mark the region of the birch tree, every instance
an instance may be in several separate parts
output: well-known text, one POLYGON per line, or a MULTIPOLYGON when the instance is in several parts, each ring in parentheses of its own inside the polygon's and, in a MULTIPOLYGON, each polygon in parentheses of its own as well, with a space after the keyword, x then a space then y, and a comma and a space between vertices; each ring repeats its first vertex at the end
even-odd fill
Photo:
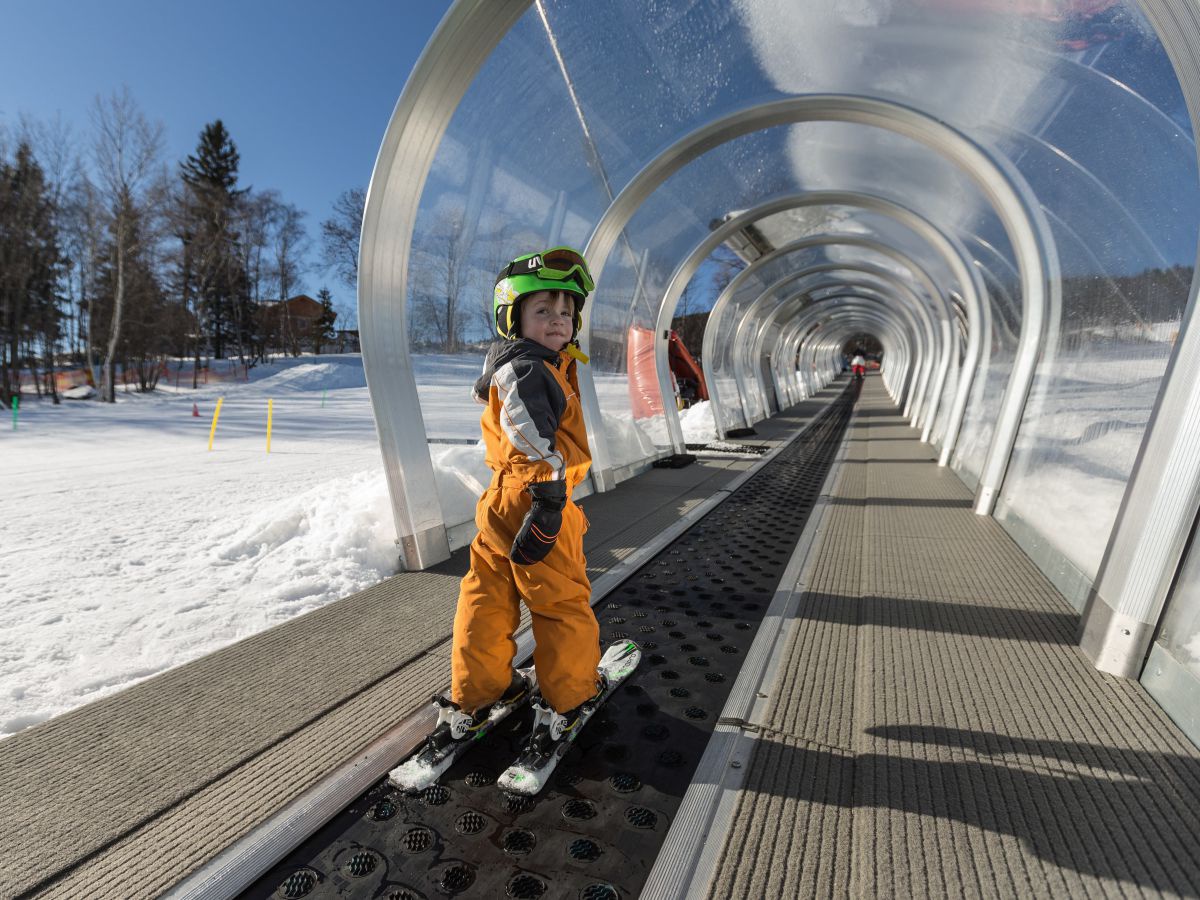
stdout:
MULTIPOLYGON (((94 139, 92 151, 102 209, 112 244, 114 279, 113 299, 105 357, 102 368, 101 400, 115 403, 115 367, 126 298, 126 279, 131 257, 137 252, 139 236, 135 223, 141 211, 152 209, 163 195, 165 184, 161 170, 163 131, 161 123, 151 123, 139 109, 129 90, 125 87, 106 98, 96 97, 92 113, 94 139)), ((144 239, 150 230, 143 228, 140 239, 144 239)))

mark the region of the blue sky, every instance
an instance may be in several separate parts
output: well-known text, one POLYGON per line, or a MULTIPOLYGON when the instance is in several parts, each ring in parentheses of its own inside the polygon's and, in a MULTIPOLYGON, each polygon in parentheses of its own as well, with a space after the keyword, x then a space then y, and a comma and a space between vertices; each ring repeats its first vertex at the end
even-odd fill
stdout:
MULTIPOLYGON (((328 216, 334 198, 346 188, 367 185, 389 117, 412 66, 450 4, 449 0, 353 0, 345 3, 213 0, 200 6, 169 0, 42 0, 5 4, 5 52, 0 55, 0 125, 15 126, 22 112, 47 122, 59 115, 72 128, 81 151, 90 137, 89 111, 94 96, 128 85, 145 114, 165 124, 167 157, 173 164, 194 150, 204 123, 222 118, 241 152, 241 185, 280 190, 284 199, 304 209, 316 266, 320 221, 328 216)), ((311 294, 327 283, 341 308, 353 304, 353 292, 318 268, 306 277, 305 286, 311 294)))

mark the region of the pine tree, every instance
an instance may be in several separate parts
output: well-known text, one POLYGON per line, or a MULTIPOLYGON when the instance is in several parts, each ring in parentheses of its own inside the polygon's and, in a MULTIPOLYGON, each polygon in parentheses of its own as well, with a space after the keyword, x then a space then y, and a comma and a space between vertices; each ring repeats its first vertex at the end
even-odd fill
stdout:
POLYGON ((323 343, 333 339, 336 334, 334 327, 337 315, 333 307, 333 296, 327 287, 323 287, 319 290, 317 298, 321 305, 322 311, 313 326, 312 339, 315 353, 319 355, 323 343))
MULTIPOLYGON (((245 191, 237 188, 239 156, 236 146, 220 119, 204 126, 195 153, 180 164, 180 174, 186 189, 178 235, 184 245, 181 279, 185 296, 191 300, 211 339, 213 352, 218 359, 225 356, 227 339, 233 337, 244 351, 245 314, 248 301, 247 279, 238 249, 235 209, 245 191)), ((196 343, 196 362, 199 369, 200 344, 196 343)))
POLYGON ((20 387, 9 378, 26 357, 32 362, 32 347, 39 336, 51 356, 58 339, 61 319, 60 299, 56 289, 63 262, 58 226, 44 173, 28 144, 20 143, 11 164, 0 161, 0 405, 8 406, 11 397, 20 387))

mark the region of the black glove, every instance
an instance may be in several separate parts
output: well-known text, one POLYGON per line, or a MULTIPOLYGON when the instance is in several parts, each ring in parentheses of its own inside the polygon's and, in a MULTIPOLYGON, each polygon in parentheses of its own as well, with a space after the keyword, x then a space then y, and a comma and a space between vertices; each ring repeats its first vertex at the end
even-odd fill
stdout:
POLYGON ((528 490, 532 497, 531 509, 526 515, 510 549, 510 560, 521 565, 530 565, 543 560, 553 547, 562 524, 562 511, 567 501, 565 480, 530 483, 528 490))

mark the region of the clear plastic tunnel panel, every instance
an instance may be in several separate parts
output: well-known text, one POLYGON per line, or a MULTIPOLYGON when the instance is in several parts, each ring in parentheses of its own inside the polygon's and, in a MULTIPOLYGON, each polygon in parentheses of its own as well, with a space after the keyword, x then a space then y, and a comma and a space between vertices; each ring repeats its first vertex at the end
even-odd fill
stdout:
MULTIPOLYGON (((557 242, 584 245, 615 195, 666 146, 719 117, 785 96, 818 92, 859 93, 905 103, 948 123, 1008 160, 1029 183, 1052 224, 1063 267, 1063 310, 1038 377, 1003 496, 1002 513, 1026 514, 1026 498, 1045 495, 1035 478, 1050 477, 1064 504, 1073 488, 1052 470, 1115 485, 1126 477, 1165 363, 1195 256, 1197 195, 1194 151, 1180 92, 1158 40, 1132 4, 1111 4, 1074 18, 1039 11, 965 13, 953 2, 866 2, 849 9, 816 2, 644 3, 628 0, 603 7, 566 1, 534 3, 493 52, 451 119, 422 195, 409 271, 408 320, 427 432, 430 439, 473 439, 478 414, 467 397, 490 313, 487 300, 495 270, 517 252, 557 242), (431 391, 421 373, 431 365, 460 372, 462 394, 431 391), (1182 267, 1162 278, 1144 273, 1182 267)), ((1007 241, 995 216, 971 183, 934 151, 894 134, 843 122, 769 128, 713 148, 671 178, 637 211, 613 249, 590 307, 592 370, 616 467, 649 458, 667 446, 662 415, 630 378, 631 333, 654 327, 658 301, 674 268, 718 220, 774 196, 821 189, 868 191, 896 199, 963 241, 986 277, 992 324, 952 463, 970 481, 982 466, 1019 334, 1021 299, 1007 241)), ((1086 545, 1058 548, 1086 572, 1116 512, 1116 499, 1101 489, 1088 515, 1099 525, 1086 545)), ((470 479, 438 478, 447 525, 469 520, 452 496, 474 494, 470 479)), ((907 240, 877 217, 851 212, 847 217, 885 240, 907 240)), ((919 257, 946 291, 958 288, 927 250, 895 244, 919 257)), ((470 455, 467 445, 443 444, 433 453, 470 455)), ((1044 535, 1058 524, 1037 519, 1033 528, 1044 535)), ((736 399, 736 387, 719 380, 721 395, 736 399)))

